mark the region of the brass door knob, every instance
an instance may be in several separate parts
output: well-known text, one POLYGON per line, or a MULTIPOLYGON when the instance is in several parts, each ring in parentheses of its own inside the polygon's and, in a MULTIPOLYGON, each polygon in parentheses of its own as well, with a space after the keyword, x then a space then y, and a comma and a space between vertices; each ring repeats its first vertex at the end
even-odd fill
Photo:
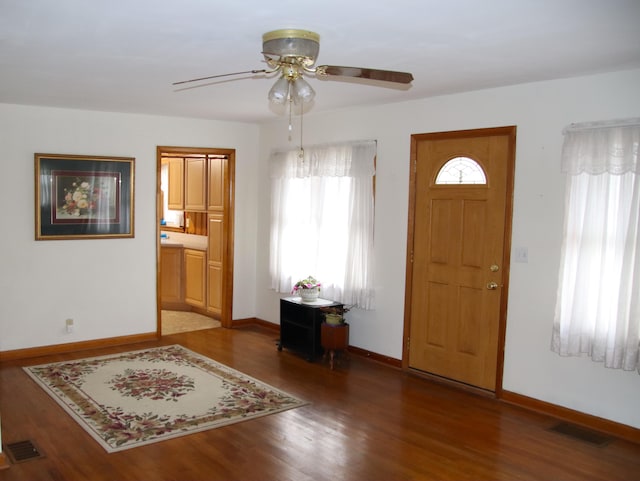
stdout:
POLYGON ((492 281, 486 284, 488 285, 486 286, 488 290, 496 290, 498 288, 498 284, 495 282, 492 281))

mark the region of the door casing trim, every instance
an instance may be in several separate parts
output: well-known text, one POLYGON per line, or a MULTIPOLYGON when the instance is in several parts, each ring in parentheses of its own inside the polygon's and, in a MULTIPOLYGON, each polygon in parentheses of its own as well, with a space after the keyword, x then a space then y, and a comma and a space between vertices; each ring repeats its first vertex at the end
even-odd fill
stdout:
POLYGON ((225 210, 225 218, 226 224, 225 229, 226 247, 224 255, 225 270, 223 277, 222 310, 220 319, 222 327, 229 328, 233 327, 233 290, 234 268, 234 251, 235 187, 235 149, 167 146, 157 146, 156 151, 157 168, 156 177, 156 262, 157 336, 161 337, 160 267, 160 220, 163 216, 163 207, 161 201, 161 162, 163 153, 172 153, 224 155, 228 156, 228 175, 225 195, 227 203, 225 210))

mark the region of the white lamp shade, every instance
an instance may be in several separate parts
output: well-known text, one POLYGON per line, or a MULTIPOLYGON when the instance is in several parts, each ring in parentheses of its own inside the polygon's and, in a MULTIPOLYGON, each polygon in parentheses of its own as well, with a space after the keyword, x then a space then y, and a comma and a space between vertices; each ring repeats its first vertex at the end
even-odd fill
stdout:
POLYGON ((303 103, 308 103, 312 101, 315 96, 315 92, 311 85, 302 78, 300 77, 292 82, 291 89, 292 89, 291 93, 294 103, 298 104, 302 102, 303 103))
POLYGON ((282 76, 275 83, 269 92, 268 99, 272 102, 278 104, 284 104, 288 100, 290 84, 289 80, 286 77, 282 76))

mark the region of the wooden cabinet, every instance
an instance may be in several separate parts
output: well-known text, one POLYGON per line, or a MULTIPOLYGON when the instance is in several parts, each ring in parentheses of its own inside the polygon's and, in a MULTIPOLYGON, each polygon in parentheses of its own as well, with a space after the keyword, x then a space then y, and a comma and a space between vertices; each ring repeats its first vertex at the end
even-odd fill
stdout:
MULTIPOLYGON (((202 309, 206 308, 207 290, 207 276, 209 276, 206 251, 175 246, 162 246, 160 262, 160 300, 162 309, 169 309, 184 310, 186 305, 202 309)), ((219 315, 219 310, 214 312, 219 315)))
POLYGON ((185 175, 185 193, 184 210, 189 211, 207 211, 207 199, 206 201, 207 187, 206 164, 204 158, 186 158, 184 171, 185 175))
POLYGON ((225 219, 228 214, 225 211, 229 189, 227 180, 228 176, 228 157, 210 157, 208 160, 207 179, 208 240, 207 277, 207 311, 217 317, 222 317, 225 288, 224 282, 226 242, 226 224, 225 219))
MULTIPOLYGON (((227 230, 226 229, 227 207, 230 188, 228 184, 228 156, 211 156, 205 157, 183 158, 171 160, 183 162, 184 168, 184 205, 186 225, 186 233, 204 235, 208 236, 207 253, 206 257, 191 250, 185 249, 183 262, 185 274, 184 287, 184 302, 192 306, 206 309, 207 314, 220 318, 222 316, 225 292, 224 280, 227 230)), ((179 165, 176 161, 174 178, 178 182, 179 165)), ((170 198, 173 193, 177 197, 178 186, 171 192, 172 186, 170 183, 170 198)))
POLYGON ((206 251, 196 252, 202 248, 200 244, 185 244, 182 260, 182 296, 183 308, 193 307, 195 311, 220 319, 225 327, 231 327, 231 309, 233 282, 233 167, 235 163, 235 151, 228 149, 215 149, 167 148, 167 156, 162 159, 169 163, 169 190, 166 196, 170 209, 185 211, 185 234, 193 234, 208 237, 206 251))
POLYGON ((208 292, 207 299, 207 310, 215 315, 220 316, 222 312, 224 260, 224 254, 225 250, 224 245, 224 220, 222 214, 209 214, 208 219, 208 246, 207 269, 207 288, 208 292))
POLYGON ((177 308, 184 303, 183 294, 183 249, 180 247, 161 247, 160 276, 160 280, 161 292, 160 296, 162 309, 166 309, 177 308))
POLYGON ((207 206, 207 210, 212 211, 223 212, 225 208, 225 201, 227 189, 226 175, 228 170, 227 165, 228 159, 226 158, 213 157, 208 159, 208 185, 207 206))
POLYGON ((169 158, 168 161, 168 198, 167 196, 168 209, 173 210, 184 210, 184 162, 182 158, 169 158))
POLYGON ((205 158, 168 158, 168 199, 167 197, 168 208, 172 210, 203 211, 207 210, 207 166, 205 158))
POLYGON ((184 260, 183 260, 185 280, 184 299, 185 303, 197 307, 204 308, 205 304, 206 292, 205 288, 206 284, 206 252, 192 249, 184 249, 184 260))

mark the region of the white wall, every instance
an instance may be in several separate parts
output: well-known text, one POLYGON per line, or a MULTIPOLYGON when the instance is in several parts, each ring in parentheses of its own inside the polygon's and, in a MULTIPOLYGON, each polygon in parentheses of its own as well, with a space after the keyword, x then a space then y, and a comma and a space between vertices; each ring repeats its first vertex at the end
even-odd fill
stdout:
MULTIPOLYGON (((287 147, 286 124, 277 121, 263 126, 176 118, 6 105, 0 105, 1 186, 2 226, 0 238, 0 351, 150 332, 156 329, 155 261, 155 190, 157 145, 236 148, 236 181, 234 319, 257 317, 278 323, 278 295, 269 289, 268 270, 269 207, 268 154, 272 147, 287 147), (135 239, 34 241, 34 152, 136 157, 135 239), (68 317, 75 318, 75 332, 67 335, 63 321, 68 317)), ((509 125, 518 126, 512 247, 525 246, 529 248, 529 264, 512 263, 505 360, 504 389, 640 428, 640 378, 637 373, 614 371, 583 358, 560 358, 549 349, 560 250, 564 180, 558 169, 563 127, 572 122, 630 117, 640 115, 640 70, 494 89, 385 106, 305 116, 305 143, 312 144, 342 140, 375 139, 379 142, 376 208, 376 311, 350 311, 351 344, 384 355, 401 358, 408 203, 410 134, 509 125)))
MULTIPOLYGON (((375 263, 377 307, 374 311, 353 311, 349 313, 352 345, 398 359, 402 357, 402 346, 408 202, 410 134, 513 125, 517 125, 517 143, 512 248, 528 247, 529 263, 511 263, 503 387, 507 390, 640 428, 640 411, 636 408, 640 394, 640 378, 637 372, 624 372, 607 369, 584 358, 561 358, 549 350, 560 252, 564 195, 564 178, 558 169, 563 127, 574 122, 636 117, 640 114, 640 70, 515 86, 440 97, 392 105, 356 109, 328 114, 304 115, 305 143, 309 145, 340 140, 376 139, 378 143, 375 242, 377 254, 375 263)), ((268 289, 268 251, 261 248, 257 258, 257 316, 278 323, 278 295, 268 289)), ((260 147, 261 155, 260 178, 268 178, 268 154, 271 149, 287 147, 286 126, 280 121, 262 126, 260 147)), ((268 183, 263 181, 260 185, 258 237, 268 239, 269 197, 268 183)))
POLYGON ((0 351, 152 332, 156 330, 156 150, 157 145, 234 148, 236 155, 235 294, 241 298, 234 303, 234 318, 253 317, 255 308, 252 302, 255 273, 256 228, 255 215, 257 178, 253 166, 257 160, 258 130, 257 125, 164 117, 70 110, 0 104, 1 185, 0 196, 2 227, 0 238, 0 351), (135 239, 41 241, 34 241, 34 156, 35 152, 48 153, 135 157, 135 239), (65 318, 74 318, 74 333, 66 334, 65 318))

